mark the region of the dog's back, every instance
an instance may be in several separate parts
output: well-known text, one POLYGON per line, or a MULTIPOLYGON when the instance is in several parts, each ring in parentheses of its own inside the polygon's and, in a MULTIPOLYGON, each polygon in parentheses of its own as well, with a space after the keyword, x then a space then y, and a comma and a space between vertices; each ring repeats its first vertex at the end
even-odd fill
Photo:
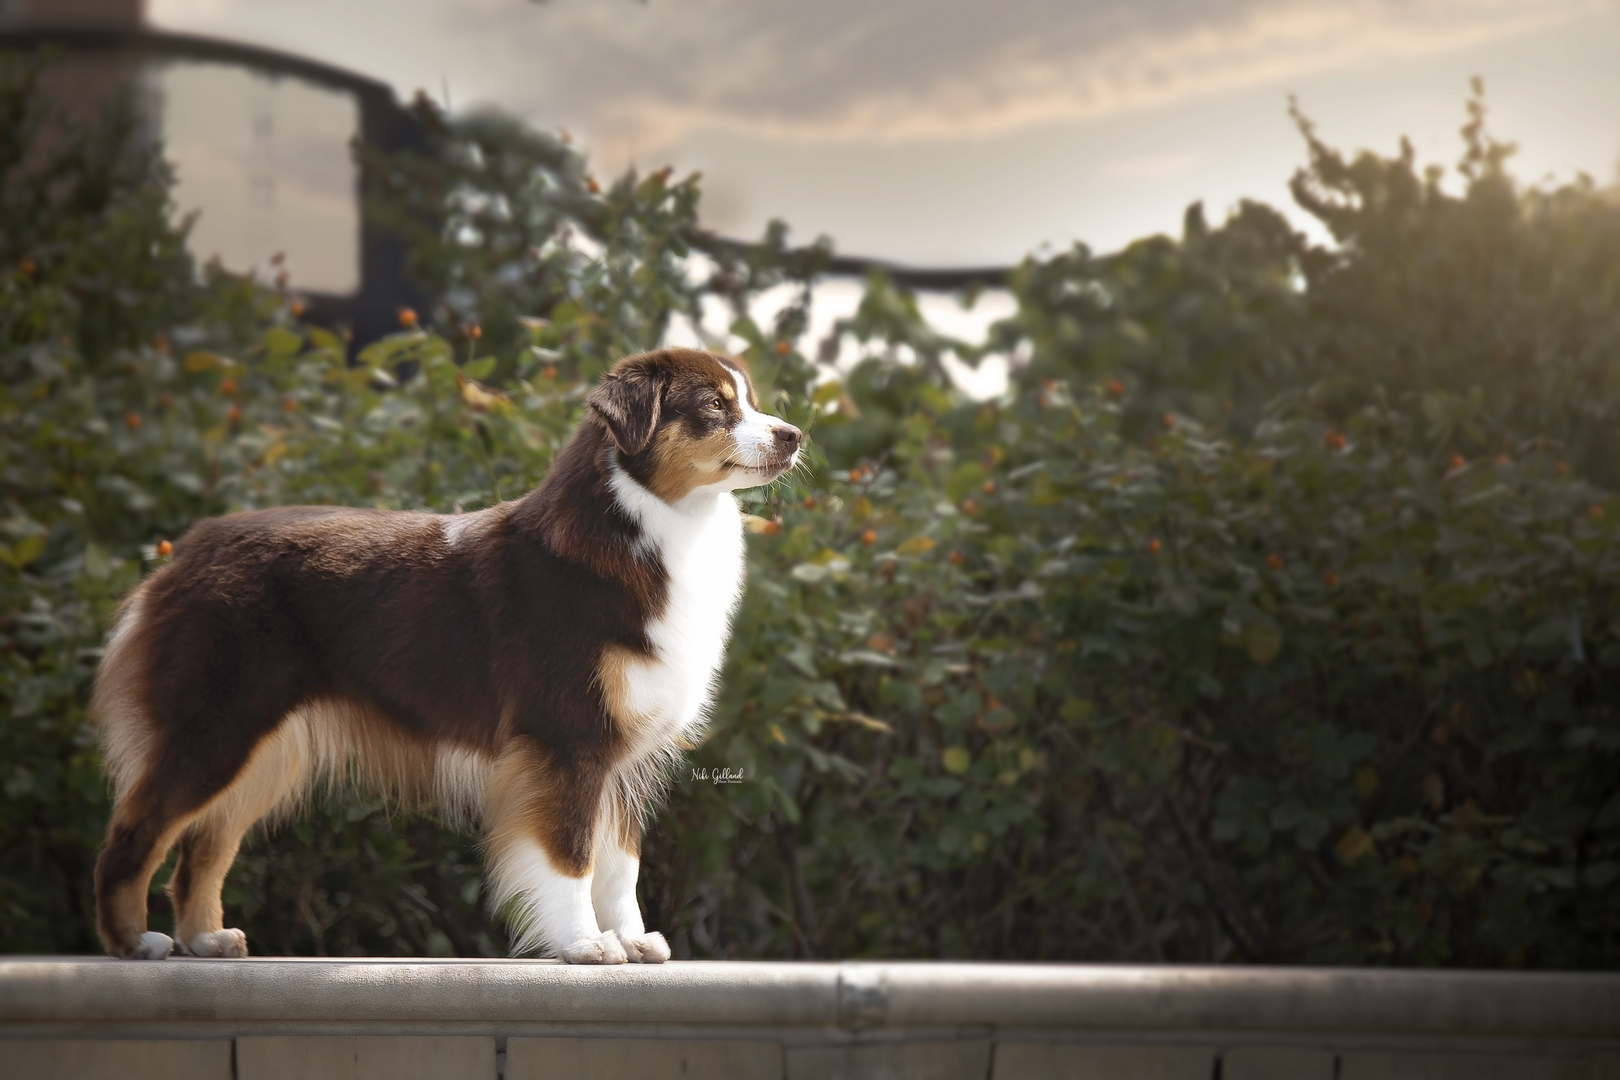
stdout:
MULTIPOLYGON (((115 956, 164 956, 170 941, 145 929, 146 882, 173 845, 182 853, 170 885, 181 946, 200 955, 246 955, 245 937, 224 927, 218 892, 247 828, 296 804, 316 781, 355 782, 487 829, 496 897, 524 910, 523 946, 548 945, 573 960, 662 959, 668 947, 641 928, 633 892, 642 808, 658 764, 701 717, 741 579, 740 524, 723 460, 739 451, 691 418, 725 400, 739 421, 758 425, 740 369, 705 354, 660 353, 632 359, 592 397, 594 411, 541 487, 521 500, 463 516, 332 508, 292 508, 246 513, 199 523, 177 546, 175 559, 141 586, 127 604, 105 654, 93 702, 116 791, 115 811, 96 876, 101 934, 115 956), (627 432, 624 418, 656 393, 646 431, 627 432)), ((745 470, 774 476, 789 464, 799 440, 774 439, 745 470)))

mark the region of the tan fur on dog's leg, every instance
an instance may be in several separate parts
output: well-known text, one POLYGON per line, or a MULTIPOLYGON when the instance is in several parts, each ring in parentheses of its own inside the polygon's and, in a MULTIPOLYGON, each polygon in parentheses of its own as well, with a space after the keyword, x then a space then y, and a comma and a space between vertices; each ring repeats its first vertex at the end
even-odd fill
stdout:
POLYGON ((244 957, 249 954, 244 932, 224 927, 221 891, 245 832, 289 799, 301 793, 308 783, 313 762, 301 715, 284 721, 279 729, 262 743, 234 782, 218 795, 180 838, 180 858, 167 888, 176 912, 176 936, 181 948, 199 957, 244 957))
POLYGON ((489 787, 489 874, 497 907, 514 906, 514 956, 544 948, 571 964, 624 964, 629 958, 616 933, 600 928, 592 906, 594 809, 600 802, 601 785, 576 774, 565 784, 532 742, 517 739, 496 762, 489 787))
POLYGON ((162 815, 146 784, 138 784, 130 797, 120 799, 114 810, 107 843, 99 857, 95 871, 100 935, 110 955, 128 959, 164 959, 173 947, 167 935, 147 931, 147 897, 151 879, 187 822, 162 815))

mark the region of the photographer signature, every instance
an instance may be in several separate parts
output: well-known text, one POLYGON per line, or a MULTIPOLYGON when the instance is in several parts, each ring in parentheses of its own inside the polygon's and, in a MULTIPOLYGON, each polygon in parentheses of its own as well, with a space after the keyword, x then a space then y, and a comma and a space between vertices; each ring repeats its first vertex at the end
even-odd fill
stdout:
POLYGON ((723 768, 716 770, 712 773, 706 768, 693 768, 691 772, 691 781, 709 781, 715 784, 734 784, 742 782, 745 773, 740 769, 723 768))

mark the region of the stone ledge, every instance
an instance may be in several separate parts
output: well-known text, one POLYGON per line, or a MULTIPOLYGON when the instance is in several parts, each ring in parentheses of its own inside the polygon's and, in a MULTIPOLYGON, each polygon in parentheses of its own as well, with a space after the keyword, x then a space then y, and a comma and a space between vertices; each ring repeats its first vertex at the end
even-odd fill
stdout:
POLYGON ((1065 1029, 1069 1032, 1275 1034, 1588 1042, 1620 1040, 1620 974, 1516 973, 1343 969, 1069 965, 907 962, 675 962, 659 967, 571 967, 548 961, 272 958, 123 962, 97 958, 0 958, 0 1033, 58 1025, 124 1027, 141 1024, 239 1030, 347 1025, 352 1031, 422 1024, 448 1033, 460 1025, 593 1025, 829 1029, 858 1032, 880 1029, 1065 1029))

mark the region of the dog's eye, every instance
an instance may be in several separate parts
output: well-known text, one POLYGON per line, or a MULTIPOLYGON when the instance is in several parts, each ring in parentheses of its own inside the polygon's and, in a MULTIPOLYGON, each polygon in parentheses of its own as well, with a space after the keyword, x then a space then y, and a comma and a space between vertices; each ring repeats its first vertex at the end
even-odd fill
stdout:
POLYGON ((707 407, 714 410, 723 410, 723 402, 718 396, 710 401, 707 407))

